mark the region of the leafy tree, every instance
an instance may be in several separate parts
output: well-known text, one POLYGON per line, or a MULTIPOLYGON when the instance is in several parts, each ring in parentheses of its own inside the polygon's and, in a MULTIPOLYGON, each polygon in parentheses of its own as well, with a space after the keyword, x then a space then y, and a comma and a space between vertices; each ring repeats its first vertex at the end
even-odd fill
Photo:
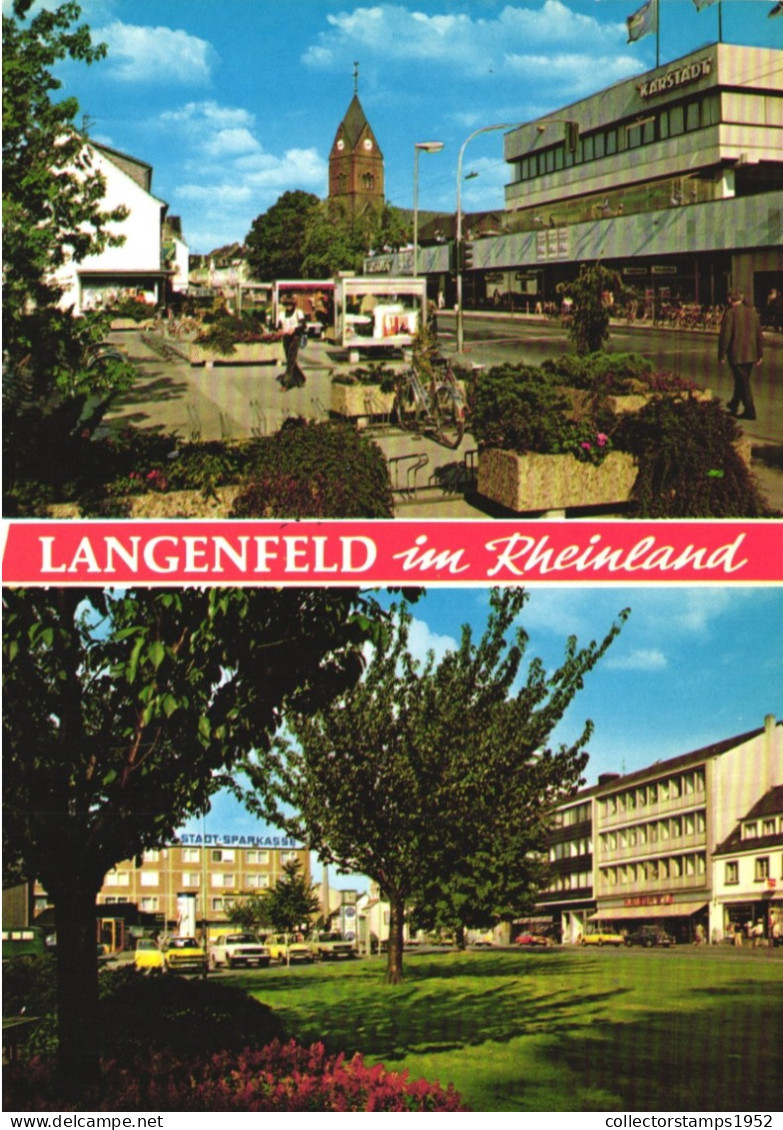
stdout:
POLYGON ((524 590, 493 591, 487 628, 477 644, 468 626, 463 627, 460 646, 436 665, 432 653, 421 666, 408 651, 410 612, 402 605, 395 629, 380 638, 363 679, 314 715, 291 710, 286 719, 295 741, 277 741, 270 757, 253 758, 246 768, 262 796, 256 803, 269 806, 270 790, 299 816, 279 817, 292 833, 307 840, 320 856, 345 870, 363 872, 378 883, 391 908, 387 980, 401 981, 403 924, 407 904, 443 898, 438 917, 461 923, 494 920, 526 907, 538 872, 552 806, 577 787, 587 759, 582 749, 593 728, 588 721, 577 741, 553 751, 545 744, 585 679, 619 631, 616 623, 602 641, 578 650, 575 637, 568 640, 562 665, 549 675, 538 658, 528 664, 526 682, 517 683, 528 638, 519 626, 510 645, 504 640, 528 597, 524 590))
POLYGON ((284 864, 283 873, 274 887, 264 892, 260 899, 262 919, 265 923, 273 926, 276 930, 290 933, 308 926, 312 917, 319 912, 320 905, 313 888, 302 872, 301 864, 295 859, 284 864))
POLYGON ((558 284, 557 290, 574 301, 569 331, 569 335, 578 354, 598 352, 609 335, 610 309, 604 297, 607 292, 620 293, 623 283, 618 273, 605 267, 600 262, 592 265, 582 264, 579 275, 574 281, 558 284))
POLYGON ((56 271, 69 261, 77 262, 125 239, 108 226, 127 217, 127 209, 101 210, 105 181, 92 166, 92 154, 73 123, 79 105, 73 97, 53 102, 52 95, 62 84, 51 74, 52 65, 65 58, 90 64, 106 55, 105 45, 93 45, 87 25, 70 28, 81 12, 77 3, 67 2, 54 9, 41 8, 27 21, 33 0, 14 0, 11 15, 3 15, 3 254, 4 446, 20 463, 6 463, 6 475, 14 479, 42 460, 58 461, 61 466, 71 461, 74 453, 63 451, 63 437, 70 437, 90 396, 104 396, 128 383, 129 371, 124 365, 85 366, 85 346, 103 336, 104 323, 95 315, 77 320, 59 305, 64 292, 55 280, 56 271))
POLYGON ((308 220, 319 204, 318 197, 301 189, 285 192, 267 211, 256 217, 245 240, 247 251, 247 263, 254 278, 263 281, 302 277, 302 249, 308 220))
POLYGON ((251 894, 246 897, 239 899, 234 899, 226 911, 228 919, 234 927, 245 931, 254 932, 265 923, 263 908, 263 902, 260 896, 256 894, 251 894))
POLYGON ((327 200, 311 213, 307 221, 302 249, 302 272, 305 278, 334 277, 341 269, 361 273, 364 259, 373 248, 398 248, 406 243, 409 237, 409 227, 401 210, 387 204, 380 208, 369 209, 356 217, 343 207, 327 200))
POLYGON ((117 593, 69 588, 3 591, 3 831, 6 861, 21 865, 29 879, 39 878, 54 903, 58 945, 58 1018, 60 1067, 64 1083, 73 1089, 93 1083, 97 1072, 97 966, 95 940, 95 899, 107 871, 121 861, 168 841, 188 815, 205 811, 235 762, 250 750, 268 747, 287 703, 306 714, 357 679, 363 664, 357 647, 376 630, 377 604, 352 590, 242 589, 127 590, 117 593))

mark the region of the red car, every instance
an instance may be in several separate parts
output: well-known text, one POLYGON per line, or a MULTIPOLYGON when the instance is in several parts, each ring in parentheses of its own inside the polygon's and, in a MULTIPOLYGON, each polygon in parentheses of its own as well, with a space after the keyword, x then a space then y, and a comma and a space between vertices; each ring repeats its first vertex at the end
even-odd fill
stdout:
POLYGON ((548 946, 552 944, 551 939, 545 935, 533 934, 528 932, 524 932, 515 938, 515 944, 523 946, 548 946))

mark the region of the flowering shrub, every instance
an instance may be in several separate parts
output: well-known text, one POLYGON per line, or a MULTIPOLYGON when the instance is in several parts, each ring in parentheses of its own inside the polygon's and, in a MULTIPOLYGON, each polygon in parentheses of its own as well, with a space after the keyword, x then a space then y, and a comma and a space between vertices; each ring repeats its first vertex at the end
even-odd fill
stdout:
POLYGON ((639 354, 597 352, 583 355, 564 355, 556 359, 548 359, 542 362, 541 369, 556 378, 562 385, 587 391, 595 398, 633 394, 664 394, 687 395, 699 388, 694 382, 670 372, 656 372, 651 362, 639 354))
POLYGON ((282 333, 268 330, 258 318, 250 314, 237 317, 223 313, 210 323, 205 318, 205 328, 195 337, 195 343, 223 355, 229 355, 235 351, 235 343, 272 343, 282 340, 282 333))
POLYGON ((350 386, 355 385, 378 387, 381 392, 393 392, 396 387, 398 376, 397 371, 382 362, 371 363, 366 367, 358 367, 344 374, 338 372, 332 379, 332 383, 350 386))
MULTIPOLYGON (((151 1053, 126 1065, 104 1060, 99 1094, 90 1097, 93 1110, 255 1112, 265 1111, 432 1112, 467 1111, 454 1087, 410 1078, 407 1072, 389 1072, 383 1065, 367 1066, 361 1056, 328 1055, 321 1043, 305 1048, 293 1041, 284 1044, 277 1040, 259 1050, 245 1049, 239 1053, 219 1052, 210 1057, 182 1059, 169 1051, 151 1053)), ((36 1058, 22 1067, 14 1064, 4 1075, 6 1110, 71 1110, 56 1092, 52 1062, 36 1058)))

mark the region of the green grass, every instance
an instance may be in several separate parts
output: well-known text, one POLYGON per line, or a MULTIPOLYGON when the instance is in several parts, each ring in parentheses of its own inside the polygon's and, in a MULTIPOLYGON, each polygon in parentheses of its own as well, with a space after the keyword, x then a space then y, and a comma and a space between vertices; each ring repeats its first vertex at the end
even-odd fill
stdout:
POLYGON ((452 1081, 473 1111, 718 1110, 777 1111, 783 1091, 783 951, 679 950, 663 951, 621 950, 583 951, 570 948, 537 953, 477 952, 405 957, 405 983, 390 987, 383 982, 383 958, 343 965, 270 970, 242 976, 240 984, 277 1011, 289 1036, 307 1043, 322 1040, 330 1051, 361 1052, 367 1060, 446 1084, 452 1081))

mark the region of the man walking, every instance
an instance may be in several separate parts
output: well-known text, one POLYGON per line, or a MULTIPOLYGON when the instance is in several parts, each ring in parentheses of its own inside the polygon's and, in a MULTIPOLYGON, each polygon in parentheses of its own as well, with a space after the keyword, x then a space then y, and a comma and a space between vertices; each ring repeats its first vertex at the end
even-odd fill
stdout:
POLYGON ((734 378, 734 392, 727 406, 729 413, 741 419, 756 420, 756 412, 750 384, 753 365, 760 365, 762 360, 763 344, 760 318, 754 307, 744 304, 744 294, 737 289, 729 292, 730 305, 722 319, 719 333, 718 358, 720 365, 728 358, 734 378), (741 403, 744 410, 738 417, 738 409, 741 403))

